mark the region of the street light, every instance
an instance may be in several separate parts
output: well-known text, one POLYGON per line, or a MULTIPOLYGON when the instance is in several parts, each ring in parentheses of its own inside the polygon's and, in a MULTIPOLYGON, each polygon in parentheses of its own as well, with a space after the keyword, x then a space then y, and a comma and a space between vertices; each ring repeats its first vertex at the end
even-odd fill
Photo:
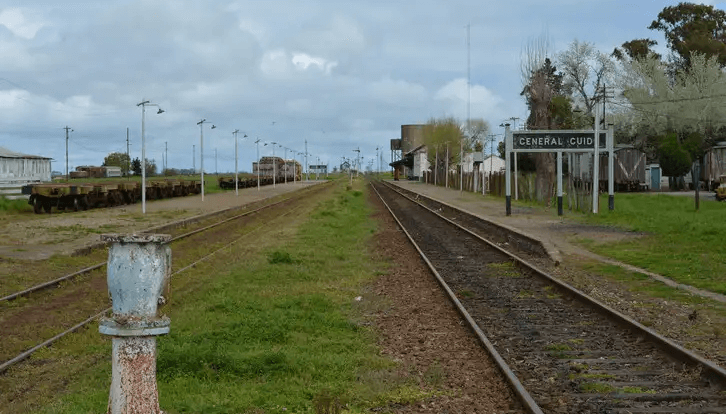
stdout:
POLYGON ((260 167, 259 148, 259 144, 260 140, 259 138, 254 142, 256 143, 257 151, 257 186, 259 192, 260 190, 260 167))
POLYGON ((145 159, 146 161, 145 152, 145 106, 156 106, 158 109, 157 114, 160 114, 164 112, 157 104, 150 103, 150 101, 146 100, 141 102, 137 106, 142 106, 142 131, 141 135, 142 139, 142 158, 141 162, 142 176, 142 214, 145 214, 146 190, 146 166, 145 159))
POLYGON ((276 168, 275 151, 275 147, 277 144, 276 142, 272 142, 272 149, 273 157, 272 155, 273 171, 273 189, 276 185, 276 168))
MULTIPOLYGON (((235 191, 237 197, 238 195, 238 146, 237 135, 239 131, 237 128, 233 133, 235 142, 235 191)), ((246 133, 243 138, 243 139, 247 137, 246 133)))
MULTIPOLYGON (((201 179, 201 193, 202 201, 204 201, 205 187, 204 175, 203 154, 203 125, 206 119, 202 119, 196 124, 200 126, 200 157, 201 179)), ((217 127, 212 125, 211 130, 217 127)))

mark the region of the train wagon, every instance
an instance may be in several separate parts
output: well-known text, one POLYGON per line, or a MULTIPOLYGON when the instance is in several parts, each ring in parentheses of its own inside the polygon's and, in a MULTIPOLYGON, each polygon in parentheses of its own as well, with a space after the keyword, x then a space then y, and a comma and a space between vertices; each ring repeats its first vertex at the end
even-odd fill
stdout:
MULTIPOLYGON (((136 203, 141 199, 142 189, 141 183, 136 181, 120 181, 116 182, 80 183, 35 184, 23 187, 23 193, 30 195, 28 203, 33 206, 35 214, 50 213, 54 207, 59 211, 68 210, 75 211, 93 208, 101 208, 136 203)), ((201 181, 194 179, 163 179, 147 181, 146 190, 146 198, 151 200, 183 196, 201 193, 201 181)))

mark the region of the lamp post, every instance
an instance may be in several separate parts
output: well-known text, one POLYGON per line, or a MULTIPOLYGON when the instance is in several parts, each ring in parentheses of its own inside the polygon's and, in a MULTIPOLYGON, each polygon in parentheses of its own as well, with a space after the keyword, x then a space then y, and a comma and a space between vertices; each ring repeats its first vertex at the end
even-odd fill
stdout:
POLYGON ((142 214, 145 214, 146 190, 146 181, 145 144, 145 106, 156 106, 158 109, 157 114, 160 114, 164 112, 157 104, 150 103, 150 101, 146 100, 141 102, 137 106, 142 106, 142 131, 141 135, 142 139, 142 155, 141 159, 142 179, 142 214))
POLYGON ((273 171, 273 189, 276 185, 276 168, 275 151, 275 147, 277 144, 276 142, 272 142, 272 151, 273 157, 272 155, 273 171))
MULTIPOLYGON (((204 173, 203 152, 203 125, 206 119, 202 119, 196 124, 200 126, 200 158, 201 180, 201 193, 202 201, 204 201, 205 189, 204 173)), ((211 130, 217 127, 212 125, 211 130)))
MULTIPOLYGON (((237 128, 233 133, 235 142, 235 191, 237 197, 238 195, 238 146, 237 135, 239 131, 237 128)), ((243 138, 247 137, 246 133, 243 138)))
POLYGON ((259 192, 260 190, 260 167, 259 148, 259 144, 260 140, 259 138, 255 141, 257 148, 257 186, 259 192))

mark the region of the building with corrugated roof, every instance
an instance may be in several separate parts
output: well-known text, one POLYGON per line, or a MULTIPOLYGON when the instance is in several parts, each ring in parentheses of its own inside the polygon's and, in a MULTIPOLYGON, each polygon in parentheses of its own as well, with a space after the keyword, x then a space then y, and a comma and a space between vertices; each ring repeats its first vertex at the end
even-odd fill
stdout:
POLYGON ((17 198, 20 193, 20 188, 27 184, 51 181, 51 158, 41 156, 18 153, 0 146, 0 194, 9 198, 17 198))

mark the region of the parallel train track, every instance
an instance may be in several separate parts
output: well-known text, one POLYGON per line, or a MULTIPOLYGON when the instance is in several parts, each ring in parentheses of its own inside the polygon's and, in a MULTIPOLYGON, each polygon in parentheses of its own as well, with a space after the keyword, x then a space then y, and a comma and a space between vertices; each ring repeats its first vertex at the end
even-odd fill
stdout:
MULTIPOLYGON (((172 276, 181 273, 221 251, 238 242, 243 238, 248 236, 251 232, 263 227, 272 220, 279 219, 291 213, 295 208, 295 201, 318 191, 322 191, 329 186, 315 186, 315 187, 297 192, 291 197, 248 211, 218 220, 214 223, 174 236, 170 243, 177 242, 205 232, 218 231, 223 233, 229 231, 224 224, 232 225, 236 221, 264 211, 274 211, 278 209, 284 209, 284 211, 276 215, 273 219, 269 219, 260 225, 227 243, 217 243, 221 246, 205 253, 202 257, 193 259, 186 259, 187 264, 173 272, 172 276), (286 208, 289 204, 292 208, 286 208)), ((68 280, 91 274, 87 289, 92 290, 105 287, 105 274, 101 271, 107 263, 102 262, 52 280, 0 298, 0 303, 12 301, 21 297, 28 296, 59 285, 68 280)), ((69 327, 62 328, 50 338, 38 343, 0 364, 0 374, 21 362, 43 347, 48 346, 71 333, 87 325, 110 310, 106 303, 95 309, 89 317, 84 316, 84 320, 74 323, 69 327)), ((175 256, 174 264, 179 262, 179 256, 175 256)), ((14 335, 14 332, 3 332, 7 334, 14 335)), ((37 305, 44 306, 43 302, 37 305)))
POLYGON ((451 221, 382 183, 374 183, 374 188, 418 250, 451 298, 497 362, 525 406, 534 413, 726 413, 726 370, 714 363, 696 355, 579 291, 553 278, 529 263, 479 236, 473 219, 451 221))

